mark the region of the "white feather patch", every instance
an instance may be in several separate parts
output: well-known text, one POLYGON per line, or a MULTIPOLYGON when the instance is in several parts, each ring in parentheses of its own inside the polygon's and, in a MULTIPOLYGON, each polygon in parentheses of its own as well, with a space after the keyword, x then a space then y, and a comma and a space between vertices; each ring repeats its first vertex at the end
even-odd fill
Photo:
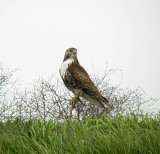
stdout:
POLYGON ((60 74, 63 79, 66 73, 67 68, 68 69, 69 64, 70 64, 75 60, 73 59, 69 59, 65 61, 64 61, 61 66, 59 72, 60 70, 60 74))

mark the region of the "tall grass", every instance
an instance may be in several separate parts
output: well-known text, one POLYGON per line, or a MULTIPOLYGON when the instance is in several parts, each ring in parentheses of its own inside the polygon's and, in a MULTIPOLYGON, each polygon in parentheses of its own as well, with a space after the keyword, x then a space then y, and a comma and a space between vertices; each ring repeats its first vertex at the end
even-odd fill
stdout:
POLYGON ((146 115, 139 117, 132 115, 127 117, 121 116, 114 117, 106 115, 106 116, 94 118, 89 118, 83 121, 79 122, 75 121, 55 122, 51 121, 31 120, 24 122, 17 119, 13 121, 8 120, 8 121, 0 123, 0 153, 4 154, 8 153, 9 154, 15 153, 20 154, 32 154, 36 153, 43 154, 50 154, 54 153, 61 154, 71 153, 76 154, 92 153, 107 154, 105 153, 112 154, 119 153, 126 154, 131 153, 135 154, 140 153, 151 153, 156 154, 160 153, 160 115, 155 116, 157 117, 152 118, 146 115))

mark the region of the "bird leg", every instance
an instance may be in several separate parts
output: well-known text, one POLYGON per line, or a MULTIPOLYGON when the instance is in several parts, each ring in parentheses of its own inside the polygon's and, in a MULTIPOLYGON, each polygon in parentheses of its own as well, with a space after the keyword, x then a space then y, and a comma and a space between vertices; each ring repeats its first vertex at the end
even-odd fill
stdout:
POLYGON ((77 96, 75 95, 70 101, 71 106, 70 113, 70 119, 72 119, 72 112, 75 107, 75 105, 79 100, 79 96, 77 96))
POLYGON ((74 108, 76 103, 78 102, 79 98, 79 97, 75 95, 70 101, 70 103, 73 107, 74 108))

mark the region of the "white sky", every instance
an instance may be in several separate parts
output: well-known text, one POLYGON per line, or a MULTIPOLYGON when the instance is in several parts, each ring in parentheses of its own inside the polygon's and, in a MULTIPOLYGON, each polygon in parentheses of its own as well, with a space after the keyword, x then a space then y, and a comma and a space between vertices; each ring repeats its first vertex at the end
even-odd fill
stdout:
MULTIPOLYGON (((26 83, 32 82, 37 76, 49 76, 53 74, 58 74, 58 70, 62 62, 65 50, 70 47, 76 47, 78 50, 78 55, 81 65, 84 66, 89 73, 93 72, 93 65, 96 71, 101 71, 104 69, 106 61, 110 68, 122 69, 123 78, 122 85, 132 88, 141 87, 145 90, 148 95, 153 97, 160 98, 160 0, 77 0, 0 0, 0 64, 15 68, 20 68, 19 75, 26 83)), ((120 75, 114 80, 120 81, 120 75)))

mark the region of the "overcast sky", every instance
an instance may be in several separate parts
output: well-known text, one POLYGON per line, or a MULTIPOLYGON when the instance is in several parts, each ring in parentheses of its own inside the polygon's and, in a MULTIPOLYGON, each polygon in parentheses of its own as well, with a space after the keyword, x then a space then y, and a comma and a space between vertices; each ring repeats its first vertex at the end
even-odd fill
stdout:
MULTIPOLYGON (((122 80, 122 85, 131 88, 142 87, 149 96, 160 98, 160 0, 42 0, 0 0, 0 64, 13 68, 20 68, 19 75, 22 80, 27 83, 33 82, 34 79, 38 76, 49 76, 56 73, 58 77, 58 71, 63 59, 65 50, 70 47, 74 47, 78 49, 78 57, 81 65, 85 67, 88 73, 92 73, 94 67, 96 71, 101 72, 105 67, 106 62, 109 67, 122 70, 123 77, 122 80)), ((115 78, 115 82, 121 80, 119 74, 115 78)))

